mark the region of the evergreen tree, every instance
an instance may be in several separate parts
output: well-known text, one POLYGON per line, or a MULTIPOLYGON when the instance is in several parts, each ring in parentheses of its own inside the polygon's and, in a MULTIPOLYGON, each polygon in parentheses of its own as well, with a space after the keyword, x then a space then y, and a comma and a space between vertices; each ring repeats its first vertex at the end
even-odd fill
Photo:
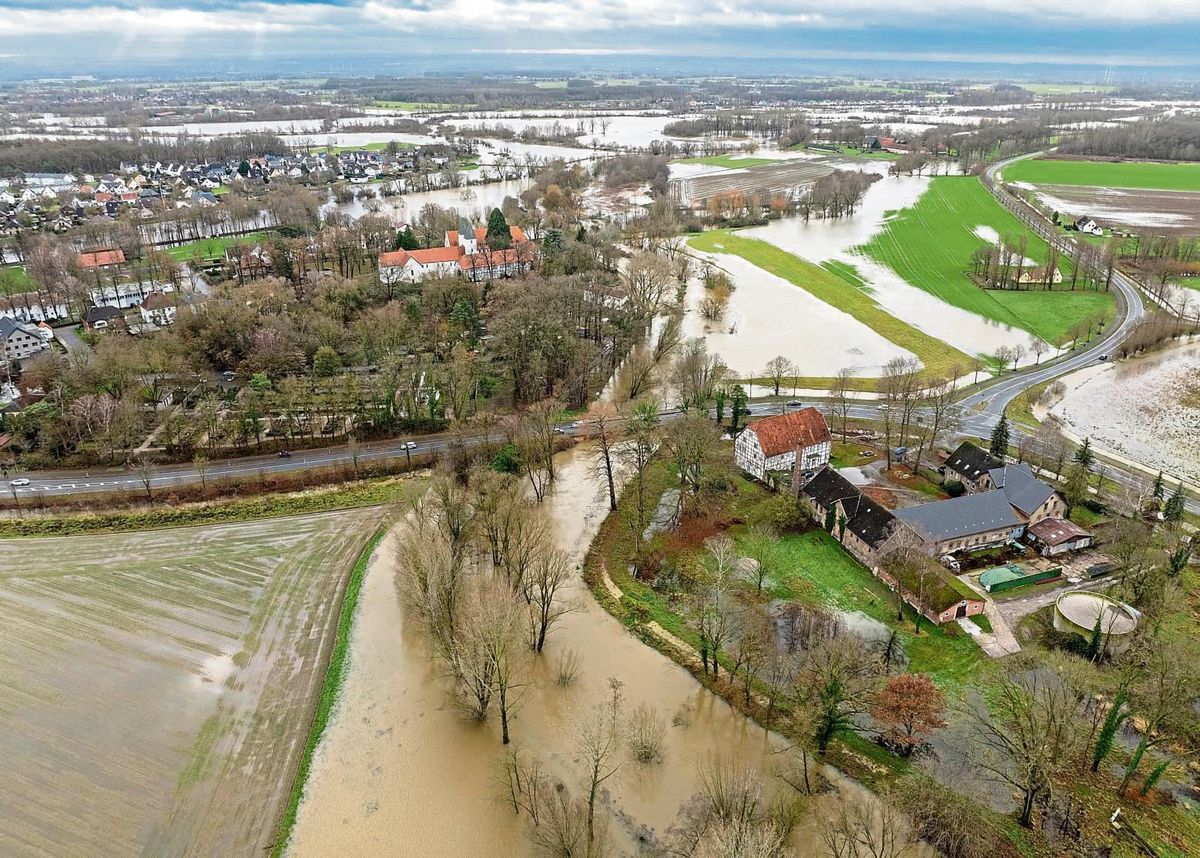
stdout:
POLYGON ((736 434, 738 430, 741 417, 745 414, 745 410, 747 401, 747 396, 744 388, 740 384, 734 386, 730 392, 731 404, 731 432, 736 434))
POLYGON ((1101 625, 1102 614, 1098 614, 1092 631, 1087 650, 1088 659, 1093 662, 1096 662, 1101 652, 1103 644, 1103 633, 1101 625))
POLYGON ((580 223, 575 236, 575 240, 578 242, 583 242, 586 238, 586 229, 584 224, 580 223))
POLYGON ((501 210, 497 208, 493 208, 488 218, 486 233, 486 242, 489 249, 494 250, 503 250, 511 248, 512 244, 511 232, 508 224, 501 210))
POLYGON ((1162 471, 1159 471, 1154 482, 1152 492, 1153 497, 1157 499, 1161 503, 1165 497, 1165 489, 1162 471))
POLYGON ((420 248, 420 243, 413 232, 410 226, 405 226, 405 229, 397 233, 394 249, 402 249, 408 251, 414 250, 420 248))
POLYGON ((248 176, 251 170, 251 166, 247 160, 243 159, 238 166, 237 171, 244 179, 248 176))
POLYGON ((1075 462, 1080 464, 1086 469, 1090 468, 1096 459, 1090 445, 1090 437, 1085 439, 1083 443, 1076 451, 1073 458, 1075 462))
POLYGON ((826 531, 832 534, 836 525, 836 509, 832 505, 827 509, 824 521, 824 527, 826 531))
POLYGON ((1185 510, 1185 500, 1183 492, 1183 485, 1181 481, 1177 486, 1174 492, 1167 501, 1163 509, 1163 519, 1168 522, 1175 523, 1181 522, 1183 518, 1185 510))
POLYGON ((1116 735, 1128 716, 1128 712, 1123 710, 1127 695, 1123 688, 1116 694, 1102 726, 1093 750, 1091 772, 1098 772, 1102 764, 1114 747, 1116 735))
POLYGON ((991 455, 996 458, 1002 460, 1006 458, 1008 453, 1010 437, 1009 428, 1006 413, 1002 413, 1001 418, 994 428, 991 438, 990 451, 991 455))

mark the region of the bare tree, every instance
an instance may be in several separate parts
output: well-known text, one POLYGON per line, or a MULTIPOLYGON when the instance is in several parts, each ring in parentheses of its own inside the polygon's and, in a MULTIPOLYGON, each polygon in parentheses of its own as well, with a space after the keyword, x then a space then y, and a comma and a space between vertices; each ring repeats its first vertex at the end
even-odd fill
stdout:
POLYGON ((526 578, 525 593, 530 609, 530 646, 536 652, 542 652, 548 633, 562 617, 573 610, 573 605, 564 599, 560 591, 568 584, 572 569, 572 563, 568 555, 556 549, 551 549, 535 559, 526 578))
POLYGON ((625 426, 625 438, 618 447, 618 458, 630 472, 635 496, 633 531, 635 547, 639 547, 646 524, 646 472, 657 456, 661 438, 660 422, 657 408, 651 403, 643 403, 634 408, 632 412, 626 415, 625 426))
POLYGON ((594 710, 589 718, 583 722, 576 737, 576 748, 585 765, 586 819, 587 843, 594 843, 596 836, 596 809, 600 787, 619 770, 621 741, 618 718, 623 698, 623 685, 611 676, 609 680, 610 698, 608 706, 594 710))
POLYGON ((796 376, 796 368, 793 362, 785 356, 779 355, 768 361, 765 372, 768 379, 772 386, 774 395, 779 396, 784 379, 796 376))
POLYGON ((990 713, 980 705, 964 705, 961 710, 974 726, 978 743, 974 751, 975 763, 994 778, 1016 790, 1022 796, 1018 823, 1027 828, 1032 827, 1033 812, 1037 802, 1052 792, 1055 778, 1074 761, 1080 736, 1077 714, 1066 685, 1055 675, 1045 676, 1045 670, 1004 678, 993 692, 990 702, 990 713))
POLYGON ((614 407, 606 403, 601 403, 593 408, 588 421, 588 437, 595 441, 596 447, 593 457, 591 472, 595 478, 603 481, 607 490, 610 511, 616 511, 618 507, 617 500, 615 472, 619 446, 623 435, 624 424, 614 407))
POLYGON ((834 377, 830 392, 835 402, 835 407, 840 423, 840 433, 844 443, 848 437, 848 418, 850 407, 853 401, 851 396, 853 375, 854 371, 852 368, 843 368, 838 370, 834 377))
POLYGON ((917 836, 911 825, 892 803, 880 800, 868 801, 852 801, 844 799, 838 802, 836 810, 829 810, 822 814, 819 821, 821 838, 833 858, 898 858, 917 842, 917 836))

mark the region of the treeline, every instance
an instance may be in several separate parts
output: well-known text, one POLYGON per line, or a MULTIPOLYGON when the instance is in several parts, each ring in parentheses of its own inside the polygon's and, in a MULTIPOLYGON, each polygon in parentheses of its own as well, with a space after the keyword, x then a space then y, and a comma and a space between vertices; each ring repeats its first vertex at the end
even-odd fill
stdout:
POLYGON ((811 217, 826 218, 836 218, 853 214, 870 185, 881 178, 879 175, 855 171, 838 170, 817 180, 797 199, 796 208, 799 214, 807 220, 811 217))
POLYGON ((1109 127, 1087 129, 1060 144, 1058 150, 1061 154, 1155 160, 1200 161, 1200 119, 1189 117, 1174 117, 1168 119, 1146 120, 1109 127))
POLYGON ((959 90, 950 96, 948 103, 957 105, 972 106, 987 106, 1028 103, 1034 101, 1036 97, 1034 93, 1015 85, 998 85, 981 89, 968 88, 959 90))
POLYGON ((596 168, 597 174, 603 177, 607 187, 614 188, 640 184, 649 184, 656 194, 665 194, 669 177, 668 158, 663 155, 630 153, 615 156, 601 161, 596 168))
POLYGON ((650 106, 681 97, 684 92, 683 86, 651 82, 600 87, 577 85, 561 88, 537 87, 534 81, 509 78, 491 78, 475 75, 430 75, 419 77, 390 79, 329 78, 321 89, 337 91, 334 99, 349 103, 361 100, 467 105, 480 110, 515 108, 555 107, 567 103, 587 103, 604 100, 630 105, 650 106))
POLYGON ((127 137, 121 138, 67 140, 23 139, 0 142, 0 176, 11 177, 34 172, 80 173, 96 174, 115 170, 121 162, 160 161, 164 163, 190 161, 211 162, 267 153, 285 154, 290 148, 277 134, 265 132, 248 132, 243 134, 204 139, 183 135, 176 138, 148 136, 135 140, 127 137))

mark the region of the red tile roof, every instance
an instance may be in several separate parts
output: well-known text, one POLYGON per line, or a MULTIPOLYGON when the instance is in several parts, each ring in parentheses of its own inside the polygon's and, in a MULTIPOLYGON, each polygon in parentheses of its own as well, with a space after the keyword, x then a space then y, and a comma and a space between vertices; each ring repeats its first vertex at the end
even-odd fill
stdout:
POLYGON ((85 268, 98 268, 116 265, 124 264, 126 260, 122 248, 106 249, 82 252, 78 256, 78 264, 85 268))
POLYGON ((465 252, 463 247, 456 245, 451 247, 440 247, 410 251, 409 255, 420 264, 425 265, 439 263, 453 262, 459 259, 465 252))
POLYGON ((1058 518, 1051 517, 1039 521, 1027 527, 1028 532, 1044 544, 1053 547, 1083 537, 1090 537, 1090 533, 1071 522, 1058 518))
POLYGON ((409 253, 404 250, 398 250, 396 251, 384 253, 379 256, 378 263, 379 267, 401 267, 406 264, 409 258, 409 253))
POLYGON ((107 192, 95 192, 94 198, 96 202, 107 202, 114 199, 114 194, 107 192))
MULTIPOLYGON (((526 242, 527 238, 520 226, 510 225, 510 234, 513 242, 518 244, 526 242)), ((486 239, 487 231, 487 227, 479 227, 474 230, 474 235, 477 242, 483 243, 486 239)))
POLYGON ((173 306, 173 301, 161 291, 152 291, 143 301, 141 306, 149 310, 156 310, 168 308, 173 306))
POLYGON ((459 233, 456 231, 450 231, 446 233, 446 246, 452 246, 459 244, 459 233))
POLYGON ((821 443, 831 441, 831 435, 823 414, 817 408, 809 407, 794 412, 762 419, 752 424, 748 429, 756 434, 764 455, 769 458, 821 443))

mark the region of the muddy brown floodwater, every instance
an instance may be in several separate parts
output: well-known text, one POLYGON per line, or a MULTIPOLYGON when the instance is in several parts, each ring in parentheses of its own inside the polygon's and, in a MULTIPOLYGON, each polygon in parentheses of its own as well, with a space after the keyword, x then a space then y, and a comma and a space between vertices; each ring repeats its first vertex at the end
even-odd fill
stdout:
MULTIPOLYGON (((394 585, 394 533, 379 547, 368 568, 352 641, 350 672, 335 716, 317 752, 289 849, 290 856, 373 854, 439 856, 530 855, 524 821, 498 800, 494 777, 502 750, 495 723, 478 724, 461 717, 449 699, 447 681, 432 658, 421 630, 407 617, 394 585)), ((664 764, 646 767, 627 760, 609 783, 610 834, 620 853, 634 852, 639 832, 662 834, 675 819, 682 803, 695 792, 697 763, 718 752, 770 775, 772 753, 784 743, 702 688, 685 670, 632 636, 596 603, 579 578, 570 593, 579 606, 555 631, 524 695, 512 728, 515 743, 538 752, 552 775, 573 786, 582 782, 582 772, 572 752, 575 727, 604 697, 610 675, 624 681, 626 706, 651 702, 672 725, 668 728, 664 764), (550 681, 548 665, 569 648, 579 654, 582 673, 572 686, 563 690, 550 681)), ((545 502, 561 547, 580 561, 608 510, 587 473, 586 451, 579 449, 561 454, 555 492, 545 502)), ((797 855, 822 853, 811 824, 797 831, 797 855)), ((842 793, 859 801, 873 798, 854 783, 842 783, 842 793)))

